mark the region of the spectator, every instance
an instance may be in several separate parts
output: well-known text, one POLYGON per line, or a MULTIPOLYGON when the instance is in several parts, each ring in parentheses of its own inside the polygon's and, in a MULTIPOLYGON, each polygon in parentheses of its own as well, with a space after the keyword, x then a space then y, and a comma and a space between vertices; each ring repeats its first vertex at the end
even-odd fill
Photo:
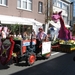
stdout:
POLYGON ((22 38, 22 36, 20 32, 17 36, 18 38, 22 38))
POLYGON ((12 31, 10 34, 9 32, 9 37, 10 37, 14 38, 13 33, 12 31))
POLYGON ((6 38, 6 33, 4 29, 4 28, 3 26, 1 32, 2 38, 6 38))
POLYGON ((27 40, 28 35, 27 34, 25 31, 23 34, 23 39, 26 40, 27 40))
POLYGON ((16 34, 15 31, 13 37, 16 38, 16 34))
POLYGON ((32 39, 35 39, 36 37, 36 35, 34 29, 32 31, 32 39))
POLYGON ((8 37, 11 31, 8 29, 7 28, 6 36, 8 37))

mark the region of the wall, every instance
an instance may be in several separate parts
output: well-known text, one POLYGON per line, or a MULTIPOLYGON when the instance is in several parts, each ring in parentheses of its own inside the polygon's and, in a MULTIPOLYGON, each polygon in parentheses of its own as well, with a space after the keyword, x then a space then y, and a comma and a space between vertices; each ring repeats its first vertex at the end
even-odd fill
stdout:
POLYGON ((31 0, 33 1, 32 5, 33 3, 32 7, 32 11, 28 11, 19 9, 17 7, 17 0, 8 0, 8 5, 6 6, 0 6, 0 15, 4 15, 15 16, 28 18, 32 18, 40 22, 45 23, 45 17, 44 10, 45 12, 44 4, 44 0, 31 0), (43 2, 43 9, 44 9, 42 14, 38 13, 38 2, 41 1, 43 2))

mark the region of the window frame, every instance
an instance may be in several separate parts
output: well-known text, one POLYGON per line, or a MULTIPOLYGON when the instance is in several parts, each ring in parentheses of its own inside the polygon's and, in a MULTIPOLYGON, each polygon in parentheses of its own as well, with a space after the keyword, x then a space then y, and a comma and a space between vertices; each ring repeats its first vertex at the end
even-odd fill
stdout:
POLYGON ((53 0, 53 5, 56 6, 57 6, 57 0, 53 0))
POLYGON ((17 0, 17 8, 20 9, 31 11, 32 11, 32 0, 31 1, 31 2, 28 1, 30 0, 17 0), (27 3, 26 8, 22 7, 25 5, 23 4, 25 1, 26 5, 27 3), (28 7, 29 3, 31 4, 31 9, 28 8, 29 6, 28 7), (19 3, 18 1, 20 1, 20 8, 19 6, 18 2, 19 3))
POLYGON ((68 8, 68 6, 64 3, 62 3, 62 9, 67 10, 68 8), (63 8, 63 6, 64 6, 64 7, 63 8))
POLYGON ((38 4, 38 13, 43 13, 43 2, 39 1, 38 4))
POLYGON ((62 8, 62 2, 61 1, 57 1, 57 7, 62 8))
POLYGON ((0 0, 1 1, 0 5, 3 6, 7 6, 7 4, 8 0, 0 0))

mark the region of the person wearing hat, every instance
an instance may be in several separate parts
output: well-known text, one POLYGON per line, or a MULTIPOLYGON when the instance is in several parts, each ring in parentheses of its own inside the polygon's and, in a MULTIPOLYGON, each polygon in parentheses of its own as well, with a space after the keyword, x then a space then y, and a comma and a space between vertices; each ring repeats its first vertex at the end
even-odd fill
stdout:
POLYGON ((37 43, 37 48, 38 50, 36 51, 40 52, 38 51, 41 50, 42 46, 42 42, 46 40, 47 35, 44 31, 43 28, 39 28, 39 31, 36 37, 37 43), (39 48, 40 49, 38 49, 38 48, 39 48))
POLYGON ((36 37, 39 41, 44 41, 45 40, 47 35, 45 33, 43 29, 44 28, 39 28, 39 31, 36 37))

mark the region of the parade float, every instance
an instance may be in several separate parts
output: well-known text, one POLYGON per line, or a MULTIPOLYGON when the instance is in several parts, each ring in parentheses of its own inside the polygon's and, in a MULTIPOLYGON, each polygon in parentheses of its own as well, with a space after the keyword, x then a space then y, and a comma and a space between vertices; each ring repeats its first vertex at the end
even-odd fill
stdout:
POLYGON ((17 63, 17 64, 22 61, 26 61, 27 66, 28 65, 30 65, 34 64, 34 63, 38 57, 41 58, 47 59, 48 58, 51 56, 51 42, 47 40, 43 40, 42 43, 43 44, 39 44, 38 40, 37 39, 33 39, 31 34, 31 38, 30 39, 26 39, 26 40, 22 38, 19 38, 15 37, 14 39, 13 35, 10 36, 6 38, 2 39, 1 40, 2 43, 1 43, 0 58, 0 62, 2 65, 6 65, 10 60, 11 59, 13 63, 17 63))
POLYGON ((56 24, 58 20, 60 21, 60 25, 61 25, 60 29, 58 33, 59 33, 58 36, 58 38, 52 42, 52 50, 59 51, 70 52, 75 50, 75 38, 73 38, 71 31, 66 27, 65 26, 64 20, 63 19, 61 15, 62 11, 59 12, 57 13, 58 12, 54 13, 53 12, 52 19, 56 24))

